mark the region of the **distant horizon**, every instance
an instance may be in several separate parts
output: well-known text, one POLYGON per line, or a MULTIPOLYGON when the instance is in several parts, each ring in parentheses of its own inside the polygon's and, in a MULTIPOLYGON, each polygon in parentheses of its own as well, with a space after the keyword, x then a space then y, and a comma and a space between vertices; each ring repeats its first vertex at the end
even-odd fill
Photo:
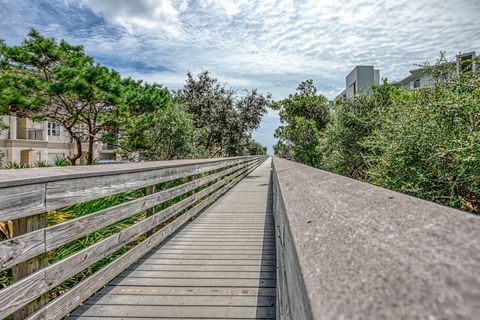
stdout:
MULTIPOLYGON (((173 90, 183 86, 188 70, 194 74, 207 70, 220 80, 240 90, 257 88, 262 93, 270 92, 275 99, 282 99, 294 92, 299 82, 312 78, 319 92, 331 100, 344 89, 345 75, 357 65, 372 65, 391 81, 402 79, 415 64, 437 60, 440 51, 446 51, 449 57, 480 48, 480 36, 478 38, 480 1, 471 0, 421 1, 349 1, 347 6, 337 1, 305 1, 279 0, 266 1, 228 0, 223 1, 201 0, 135 0, 53 0, 49 2, 0 0, 0 37, 10 44, 20 43, 32 27, 49 37, 64 39, 73 44, 81 44, 98 63, 114 69, 123 75, 161 84, 173 90)), ((279 122, 277 112, 270 111, 254 134, 255 138, 273 152, 273 133, 279 122)))

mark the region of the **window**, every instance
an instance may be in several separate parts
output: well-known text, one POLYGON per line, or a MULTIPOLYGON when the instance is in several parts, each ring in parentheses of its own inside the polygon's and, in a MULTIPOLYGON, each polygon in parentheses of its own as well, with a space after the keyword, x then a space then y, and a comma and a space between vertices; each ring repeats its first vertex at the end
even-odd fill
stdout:
POLYGON ((413 88, 416 89, 416 88, 420 88, 421 82, 420 84, 420 79, 415 79, 417 80, 414 80, 413 84, 413 88))
POLYGON ((48 126, 48 135, 51 136, 60 136, 60 125, 56 123, 50 123, 49 121, 48 126))

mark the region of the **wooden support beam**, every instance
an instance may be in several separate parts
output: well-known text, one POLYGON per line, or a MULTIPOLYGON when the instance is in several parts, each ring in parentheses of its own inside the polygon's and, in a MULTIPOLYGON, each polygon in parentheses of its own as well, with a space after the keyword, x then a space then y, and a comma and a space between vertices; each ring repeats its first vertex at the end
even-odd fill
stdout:
MULTIPOLYGON (((41 213, 41 214, 19 219, 13 221, 13 235, 14 237, 47 227, 48 225, 48 213, 41 213)), ((13 267, 13 282, 17 282, 39 270, 47 266, 48 266, 48 254, 45 253, 18 264, 13 267)), ((48 294, 43 294, 43 295, 18 310, 12 315, 14 320, 22 320, 27 318, 31 314, 40 308, 48 302, 48 294)))

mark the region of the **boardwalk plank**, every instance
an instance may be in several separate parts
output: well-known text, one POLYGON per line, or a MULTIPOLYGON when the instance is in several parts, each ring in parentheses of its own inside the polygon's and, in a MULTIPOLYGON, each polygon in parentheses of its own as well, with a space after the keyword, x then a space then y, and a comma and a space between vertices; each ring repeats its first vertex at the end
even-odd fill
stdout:
POLYGON ((72 313, 71 319, 114 319, 118 318, 139 319, 275 319, 276 275, 275 232, 272 212, 270 180, 270 160, 268 160, 214 203, 210 208, 163 243, 152 250, 114 279, 107 286, 72 313))

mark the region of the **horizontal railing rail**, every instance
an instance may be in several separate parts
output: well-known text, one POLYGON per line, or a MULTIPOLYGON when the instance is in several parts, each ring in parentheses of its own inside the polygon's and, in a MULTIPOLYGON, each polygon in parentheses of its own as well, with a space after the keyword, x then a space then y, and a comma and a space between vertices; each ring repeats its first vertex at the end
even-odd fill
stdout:
POLYGON ((280 158, 273 157, 273 210, 275 219, 277 258, 277 295, 278 319, 478 319, 480 304, 480 217, 474 215, 320 170, 280 158))
POLYGON ((266 157, 251 156, 244 157, 202 160, 184 160, 98 166, 10 170, 0 172, 0 220, 6 225, 11 221, 13 225, 13 233, 9 239, 0 242, 0 271, 11 270, 13 283, 0 290, 0 318, 13 315, 14 319, 61 319, 149 250, 160 243, 260 164, 266 157), (142 189, 141 195, 117 204, 52 225, 48 225, 48 216, 55 216, 55 210, 142 189), (49 254, 66 245, 133 217, 142 214, 138 219, 86 247, 71 253, 59 260, 48 263, 49 254), (63 294, 48 302, 47 294, 63 283, 105 258, 128 245, 130 249, 84 279, 63 294))

